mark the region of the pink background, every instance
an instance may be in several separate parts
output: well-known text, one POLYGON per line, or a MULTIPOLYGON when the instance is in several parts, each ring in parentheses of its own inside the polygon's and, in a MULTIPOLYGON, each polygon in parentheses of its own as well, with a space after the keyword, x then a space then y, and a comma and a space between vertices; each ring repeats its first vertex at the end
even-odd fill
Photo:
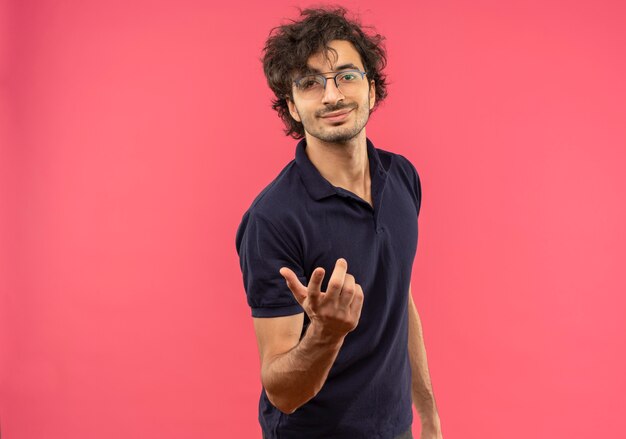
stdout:
MULTIPOLYGON (((295 140, 282 136, 282 124, 272 110, 259 59, 267 32, 285 17, 296 17, 293 1, 249 2, 99 1, 1 1, 0 5, 0 425, 4 438, 260 438, 256 407, 260 390, 258 353, 234 244, 236 227, 253 198, 294 155, 295 140)), ((623 268, 626 255, 626 110, 626 8, 622 1, 389 1, 344 2, 388 38, 390 96, 374 115, 367 132, 378 147, 406 155, 420 171, 423 188, 419 246, 413 272, 413 293, 423 322, 430 367, 445 438, 573 438, 626 437, 626 304, 623 268)))

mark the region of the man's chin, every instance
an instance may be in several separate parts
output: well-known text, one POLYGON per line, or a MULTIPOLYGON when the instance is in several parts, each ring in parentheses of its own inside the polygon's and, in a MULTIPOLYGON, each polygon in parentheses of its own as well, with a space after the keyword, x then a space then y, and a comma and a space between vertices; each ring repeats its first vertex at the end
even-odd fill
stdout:
POLYGON ((310 135, 318 139, 328 143, 346 143, 351 140, 358 136, 362 130, 356 130, 348 128, 340 129, 336 128, 335 129, 325 130, 321 132, 317 132, 313 133, 309 132, 309 136, 310 135))

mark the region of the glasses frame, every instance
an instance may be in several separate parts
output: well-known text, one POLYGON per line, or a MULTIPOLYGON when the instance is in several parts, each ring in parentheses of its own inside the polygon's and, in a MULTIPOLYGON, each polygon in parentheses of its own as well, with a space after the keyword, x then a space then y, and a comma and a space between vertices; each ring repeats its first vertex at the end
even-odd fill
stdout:
POLYGON ((348 73, 357 73, 361 75, 361 79, 362 81, 367 74, 367 72, 356 69, 349 69, 336 72, 327 72, 316 74, 313 73, 304 75, 293 80, 293 82, 296 86, 296 90, 303 92, 299 88, 299 82, 303 79, 307 77, 313 76, 317 77, 322 78, 323 82, 323 89, 325 91, 328 80, 332 78, 336 88, 340 90, 339 85, 337 82, 337 76, 348 73), (323 76, 333 74, 333 76, 323 76))

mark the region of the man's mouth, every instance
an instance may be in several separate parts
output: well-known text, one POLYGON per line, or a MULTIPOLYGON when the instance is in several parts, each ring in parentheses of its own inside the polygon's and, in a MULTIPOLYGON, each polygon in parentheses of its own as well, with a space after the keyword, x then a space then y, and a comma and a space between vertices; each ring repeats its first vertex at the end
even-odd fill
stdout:
POLYGON ((320 117, 331 122, 341 121, 347 118, 350 112, 352 112, 353 108, 346 108, 344 109, 324 114, 324 115, 320 117))

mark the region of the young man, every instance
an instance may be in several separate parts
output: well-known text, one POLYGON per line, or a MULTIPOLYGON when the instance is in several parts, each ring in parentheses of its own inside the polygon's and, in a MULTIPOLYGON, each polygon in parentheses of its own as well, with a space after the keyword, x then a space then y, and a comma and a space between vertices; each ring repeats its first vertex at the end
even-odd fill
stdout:
POLYGON ((236 241, 248 302, 251 307, 260 355, 262 389, 259 407, 259 418, 264 438, 378 438, 382 439, 411 438, 412 401, 416 406, 422 420, 422 439, 442 438, 439 417, 430 382, 420 320, 410 293, 410 278, 417 245, 417 222, 421 201, 420 179, 413 165, 403 156, 379 149, 366 137, 365 126, 372 110, 386 97, 385 76, 381 73, 386 61, 381 35, 367 36, 356 22, 346 19, 346 10, 304 9, 301 20, 274 29, 265 45, 263 61, 268 83, 276 95, 273 106, 286 124, 286 133, 300 140, 296 147, 295 157, 255 199, 238 228, 236 241))

